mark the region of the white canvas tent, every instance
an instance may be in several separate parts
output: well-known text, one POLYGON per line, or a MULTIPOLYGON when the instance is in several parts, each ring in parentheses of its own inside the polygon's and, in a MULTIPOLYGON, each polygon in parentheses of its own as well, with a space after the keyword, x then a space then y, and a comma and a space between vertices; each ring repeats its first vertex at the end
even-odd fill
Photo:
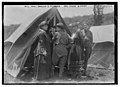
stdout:
POLYGON ((114 29, 114 24, 110 24, 112 25, 97 26, 94 26, 89 29, 92 31, 93 35, 93 41, 95 44, 93 46, 93 50, 90 58, 88 62, 88 66, 91 67, 96 67, 94 66, 101 68, 107 68, 111 67, 111 64, 114 68, 114 33, 115 27, 114 29))
POLYGON ((90 29, 93 34, 93 41, 94 43, 105 42, 107 41, 114 42, 114 24, 112 24, 110 25, 96 26, 91 27, 90 29))

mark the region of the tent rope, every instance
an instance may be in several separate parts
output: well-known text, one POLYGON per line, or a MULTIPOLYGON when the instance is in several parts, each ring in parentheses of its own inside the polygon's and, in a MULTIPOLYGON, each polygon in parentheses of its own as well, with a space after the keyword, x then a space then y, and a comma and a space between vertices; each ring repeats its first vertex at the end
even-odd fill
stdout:
MULTIPOLYGON (((98 58, 97 62, 100 61, 106 65, 108 66, 110 66, 101 60, 103 56, 99 59, 98 58)), ((94 54, 93 57, 97 58, 94 54)), ((96 61, 92 62, 95 63, 96 61)))

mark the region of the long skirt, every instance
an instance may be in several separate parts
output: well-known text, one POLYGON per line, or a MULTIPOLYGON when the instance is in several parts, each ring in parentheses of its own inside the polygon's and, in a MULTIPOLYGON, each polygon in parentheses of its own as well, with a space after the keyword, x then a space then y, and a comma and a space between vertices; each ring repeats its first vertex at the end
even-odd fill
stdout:
POLYGON ((81 58, 82 56, 81 53, 82 55, 82 50, 80 46, 76 45, 74 45, 74 46, 71 53, 70 54, 69 68, 69 74, 73 75, 74 74, 79 71, 80 65, 79 67, 81 60, 82 62, 81 58))
MULTIPOLYGON (((35 66, 34 71, 34 76, 36 80, 45 80, 49 78, 50 78, 51 74, 51 67, 46 61, 46 60, 45 61, 44 63, 42 60, 42 58, 46 56, 41 56, 43 55, 36 57, 34 63, 34 68, 35 66)), ((46 58, 44 58, 45 60, 46 58)))

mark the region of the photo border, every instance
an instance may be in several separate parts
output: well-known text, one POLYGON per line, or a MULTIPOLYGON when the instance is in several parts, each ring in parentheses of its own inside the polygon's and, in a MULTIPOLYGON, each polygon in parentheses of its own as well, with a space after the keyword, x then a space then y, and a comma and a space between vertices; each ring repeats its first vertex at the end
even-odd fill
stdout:
POLYGON ((117 85, 118 83, 118 2, 2 2, 2 85, 117 85), (96 5, 94 4, 102 5, 100 4, 114 5, 114 26, 115 24, 114 33, 114 45, 115 45, 114 49, 115 47, 114 51, 115 57, 115 62, 114 60, 115 64, 115 68, 114 79, 114 83, 4 83, 4 6, 7 5, 96 5))

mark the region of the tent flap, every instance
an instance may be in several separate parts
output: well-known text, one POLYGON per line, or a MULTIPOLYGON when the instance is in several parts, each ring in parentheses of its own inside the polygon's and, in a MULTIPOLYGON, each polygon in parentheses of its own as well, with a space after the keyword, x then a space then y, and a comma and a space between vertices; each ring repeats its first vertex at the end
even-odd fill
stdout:
POLYGON ((31 48, 29 46, 29 48, 25 50, 21 53, 20 52, 20 56, 16 58, 14 58, 16 59, 10 62, 12 63, 8 64, 10 66, 7 66, 7 72, 13 76, 16 77, 23 66, 25 62, 27 57, 29 54, 31 48))

